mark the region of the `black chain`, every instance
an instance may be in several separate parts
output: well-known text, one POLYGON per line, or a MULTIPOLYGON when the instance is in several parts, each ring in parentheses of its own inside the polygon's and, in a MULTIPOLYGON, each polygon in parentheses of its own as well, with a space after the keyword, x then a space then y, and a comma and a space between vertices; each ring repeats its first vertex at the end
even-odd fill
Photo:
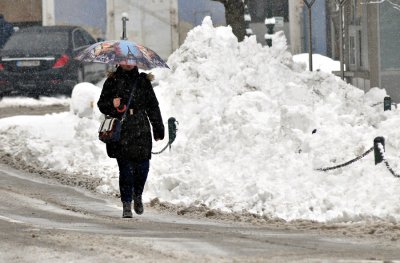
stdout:
POLYGON ((384 146, 380 143, 378 144, 382 147, 378 147, 380 155, 381 155, 382 159, 385 164, 385 165, 390 173, 395 177, 400 178, 400 175, 396 174, 393 169, 392 169, 385 156, 384 151, 384 146))
MULTIPOLYGON (((359 160, 367 155, 374 150, 374 147, 372 147, 360 156, 347 162, 333 167, 323 168, 315 169, 318 171, 327 171, 336 169, 347 166, 356 161, 359 160)), ((400 175, 395 172, 391 167, 384 154, 380 148, 380 153, 382 157, 384 163, 388 170, 394 177, 399 178, 400 178, 400 175)), ((383 150, 383 145, 382 148, 383 150)))
POLYGON ((377 106, 381 104, 383 104, 383 102, 377 102, 379 103, 372 104, 371 107, 373 107, 377 106))
POLYGON ((150 152, 153 154, 159 154, 165 151, 168 147, 171 149, 171 146, 174 141, 176 137, 177 129, 177 124, 179 124, 174 117, 170 117, 168 120, 168 132, 169 140, 167 144, 161 151, 157 152, 150 152))
POLYGON ((343 167, 344 167, 359 160, 367 155, 374 150, 374 147, 372 147, 360 156, 356 157, 356 158, 349 161, 345 163, 332 167, 324 168, 319 168, 315 170, 319 171, 327 171, 337 169, 343 167))
POLYGON ((387 160, 385 159, 383 160, 387 168, 391 174, 395 177, 400 178, 400 175, 396 174, 389 164, 387 160))
MULTIPOLYGON (((369 106, 373 107, 383 104, 383 102, 379 102, 371 105, 369 106)), ((397 103, 393 103, 392 101, 391 105, 395 106, 396 110, 397 108, 397 103)))
POLYGON ((172 144, 168 143, 161 151, 157 152, 150 152, 153 154, 159 154, 165 151, 168 147, 169 146, 172 144))

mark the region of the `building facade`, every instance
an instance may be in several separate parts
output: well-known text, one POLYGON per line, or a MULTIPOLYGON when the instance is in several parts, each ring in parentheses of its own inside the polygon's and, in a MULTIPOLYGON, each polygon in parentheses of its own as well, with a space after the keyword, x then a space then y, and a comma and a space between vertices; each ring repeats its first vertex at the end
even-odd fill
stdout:
POLYGON ((149 47, 158 53, 162 58, 166 59, 179 46, 178 23, 178 0, 154 0, 150 1, 138 0, 107 0, 107 30, 106 39, 120 39, 122 36, 122 17, 124 13, 128 16, 127 26, 126 30, 127 38, 141 44, 149 47))
POLYGON ((226 25, 225 16, 225 11, 224 7, 221 3, 209 0, 178 0, 178 8, 179 20, 178 24, 179 36, 179 44, 182 44, 184 41, 188 32, 193 28, 201 24, 205 16, 210 16, 213 22, 214 26, 219 26, 226 25))
MULTIPOLYGON (((327 56, 328 52, 328 42, 327 35, 328 37, 327 20, 327 11, 326 0, 315 1, 311 8, 312 18, 312 41, 313 53, 322 55, 327 56)), ((303 12, 302 18, 303 35, 302 42, 303 40, 302 48, 303 46, 302 53, 308 52, 309 48, 309 42, 308 38, 309 32, 309 26, 310 21, 308 21, 308 7, 305 5, 303 5, 302 13, 303 12)))
POLYGON ((194 27, 200 24, 205 16, 211 16, 215 26, 225 25, 224 7, 221 3, 209 0, 93 0, 0 0, 0 13, 3 13, 6 19, 18 27, 37 25, 49 26, 54 25, 77 25, 84 28, 97 38, 112 39, 120 39, 122 35, 122 14, 126 12, 128 16, 127 27, 127 38, 154 49, 164 60, 183 43, 188 32, 194 27))
POLYGON ((42 25, 42 0, 0 0, 0 13, 4 15, 5 19, 13 24, 14 26, 19 27, 38 25, 42 25))
POLYGON ((345 76, 348 82, 366 91, 373 87, 384 88, 394 101, 400 102, 400 53, 397 51, 400 44, 400 10, 396 9, 389 1, 367 4, 363 1, 359 0, 348 0, 344 8, 344 62, 346 66, 345 76))
MULTIPOLYGON (((289 0, 289 11, 290 33, 290 47, 292 54, 306 53, 309 52, 309 24, 308 7, 305 5, 303 0, 289 0)), ((328 24, 329 18, 329 14, 327 11, 327 4, 333 1, 322 0, 315 1, 311 8, 312 22, 311 20, 312 30, 312 41, 313 53, 328 56, 330 51, 330 47, 329 28, 328 24)))
POLYGON ((289 47, 291 41, 290 34, 291 34, 289 26, 289 0, 246 0, 247 5, 250 13, 251 19, 250 27, 256 37, 258 43, 266 46, 265 34, 267 33, 267 29, 264 21, 268 18, 275 17, 277 21, 283 21, 274 27, 274 32, 280 31, 284 31, 289 47))
POLYGON ((122 34, 122 28, 121 23, 122 13, 127 13, 129 17, 127 24, 127 37, 152 48, 162 57, 165 59, 181 45, 184 41, 188 32, 194 27, 202 23, 204 17, 210 16, 216 26, 225 24, 224 8, 221 3, 208 0, 111 0, 107 0, 107 39, 118 39, 122 34))

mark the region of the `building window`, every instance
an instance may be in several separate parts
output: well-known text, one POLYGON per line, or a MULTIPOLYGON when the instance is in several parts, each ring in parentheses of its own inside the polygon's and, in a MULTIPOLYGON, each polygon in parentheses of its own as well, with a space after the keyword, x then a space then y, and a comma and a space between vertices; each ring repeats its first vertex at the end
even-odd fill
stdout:
POLYGON ((359 54, 359 66, 361 67, 365 66, 363 64, 362 43, 363 43, 362 40, 362 35, 361 30, 358 30, 358 38, 359 54))
POLYGON ((380 54, 380 61, 382 70, 400 70, 400 52, 398 52, 400 40, 399 28, 400 22, 400 18, 399 11, 394 8, 388 1, 386 1, 379 5, 379 14, 380 54))
POLYGON ((350 54, 350 63, 351 65, 355 65, 356 63, 356 51, 355 42, 355 38, 354 36, 350 36, 349 48, 350 54))
POLYGON ((354 24, 356 23, 356 18, 357 16, 356 11, 357 13, 356 8, 356 0, 352 0, 351 3, 351 24, 355 25, 354 24))

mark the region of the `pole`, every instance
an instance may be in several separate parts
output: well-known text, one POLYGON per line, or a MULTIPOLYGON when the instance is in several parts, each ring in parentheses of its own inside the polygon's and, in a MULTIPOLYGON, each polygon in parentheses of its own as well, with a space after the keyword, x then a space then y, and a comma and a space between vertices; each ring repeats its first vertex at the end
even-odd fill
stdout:
POLYGON ((381 144, 383 148, 382 150, 384 153, 385 149, 385 141, 384 137, 383 137, 379 136, 381 137, 376 137, 374 140, 374 152, 375 166, 383 161, 383 155, 381 151, 381 149, 379 149, 379 144, 381 144))
POLYGON ((265 38, 267 46, 271 47, 272 45, 272 36, 274 33, 275 19, 271 18, 267 18, 265 23, 267 28, 267 35, 266 33, 265 38))
POLYGON ((274 20, 272 16, 272 3, 271 1, 267 1, 266 4, 266 13, 267 17, 265 20, 265 24, 267 28, 267 33, 264 38, 265 38, 267 46, 271 47, 272 45, 272 35, 274 32, 274 28, 275 22, 273 22, 274 20))
POLYGON ((309 26, 309 70, 312 71, 313 71, 313 63, 312 56, 313 52, 312 35, 312 15, 311 8, 308 8, 308 12, 309 26))
POLYGON ((384 99, 384 104, 383 102, 384 106, 384 111, 391 110, 391 107, 392 101, 390 96, 386 96, 384 99))
POLYGON ((342 3, 340 3, 339 10, 339 14, 340 20, 339 18, 340 23, 339 27, 340 39, 340 75, 342 80, 344 80, 344 60, 343 35, 343 12, 342 3))
POLYGON ((306 1, 308 0, 303 0, 308 9, 309 30, 309 40, 308 38, 309 44, 309 70, 313 72, 312 57, 313 52, 312 47, 313 49, 312 40, 312 7, 315 2, 315 0, 313 0, 310 2, 306 1))
POLYGON ((123 12, 125 13, 122 13, 122 21, 123 27, 122 38, 120 39, 124 40, 127 40, 128 38, 127 39, 126 28, 126 21, 129 21, 127 13, 123 12))
POLYGON ((337 5, 339 5, 339 22, 340 20, 339 27, 339 31, 340 36, 339 40, 340 48, 340 71, 341 79, 344 80, 344 50, 343 31, 343 25, 344 21, 343 16, 343 6, 346 4, 347 0, 336 0, 337 5))

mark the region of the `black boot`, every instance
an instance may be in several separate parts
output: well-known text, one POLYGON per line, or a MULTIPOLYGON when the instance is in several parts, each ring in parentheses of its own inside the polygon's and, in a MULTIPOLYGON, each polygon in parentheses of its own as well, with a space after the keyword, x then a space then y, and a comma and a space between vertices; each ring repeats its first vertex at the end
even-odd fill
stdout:
POLYGON ((122 217, 125 218, 131 218, 133 217, 131 209, 131 203, 129 202, 123 202, 123 212, 122 217))
POLYGON ((134 193, 133 192, 134 209, 135 213, 139 215, 143 214, 144 209, 143 206, 142 199, 142 195, 137 195, 134 193))

